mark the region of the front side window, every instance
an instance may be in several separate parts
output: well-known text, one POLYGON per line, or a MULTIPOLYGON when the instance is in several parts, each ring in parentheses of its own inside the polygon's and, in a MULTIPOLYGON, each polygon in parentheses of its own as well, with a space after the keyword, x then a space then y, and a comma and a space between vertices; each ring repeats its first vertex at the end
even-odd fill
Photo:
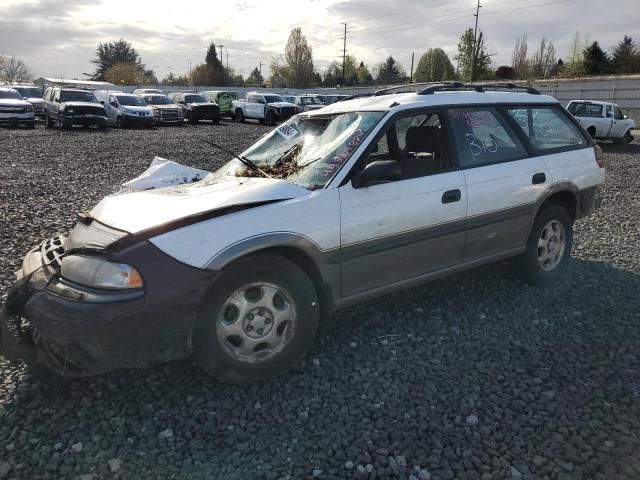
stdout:
MULTIPOLYGON (((271 176, 275 178, 280 178, 312 190, 323 188, 348 160, 365 139, 370 131, 383 116, 384 112, 351 112, 322 116, 295 116, 265 136, 241 154, 271 176)), ((225 176, 253 177, 261 174, 248 168, 235 158, 210 177, 213 181, 225 176)))
POLYGON ((569 105, 568 111, 576 116, 585 117, 603 117, 603 105, 594 104, 579 102, 574 102, 569 105))
POLYGON ((443 126, 443 120, 440 113, 420 113, 397 119, 389 125, 365 161, 365 164, 381 160, 393 160, 400 163, 402 170, 402 180, 431 175, 451 170, 453 166, 450 153, 450 146, 446 131, 443 126))
POLYGON ((508 113, 517 123, 536 150, 542 151, 574 146, 586 145, 586 141, 584 137, 570 119, 565 116, 567 115, 555 107, 551 107, 507 109, 508 113))
POLYGON ((607 105, 606 108, 606 117, 609 118, 613 118, 613 110, 611 106, 609 105, 607 105))
POLYGON ((499 116, 493 108, 466 108, 448 110, 448 117, 458 150, 460 167, 465 168, 474 167, 519 159, 527 156, 526 150, 513 131, 499 116))
POLYGON ((613 107, 614 111, 614 119, 619 120, 623 120, 624 118, 624 116, 621 109, 617 106, 615 106, 613 107))

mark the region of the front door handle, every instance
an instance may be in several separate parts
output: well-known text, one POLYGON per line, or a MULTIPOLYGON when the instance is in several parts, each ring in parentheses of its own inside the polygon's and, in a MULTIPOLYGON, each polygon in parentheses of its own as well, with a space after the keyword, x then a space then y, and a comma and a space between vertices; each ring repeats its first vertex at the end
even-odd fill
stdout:
POLYGON ((532 180, 532 184, 536 185, 537 184, 542 184, 546 182, 546 177, 545 173, 537 173, 533 175, 532 180))
POLYGON ((458 188, 454 190, 446 191, 442 196, 442 202, 443 204, 456 202, 460 200, 461 198, 461 192, 458 188))

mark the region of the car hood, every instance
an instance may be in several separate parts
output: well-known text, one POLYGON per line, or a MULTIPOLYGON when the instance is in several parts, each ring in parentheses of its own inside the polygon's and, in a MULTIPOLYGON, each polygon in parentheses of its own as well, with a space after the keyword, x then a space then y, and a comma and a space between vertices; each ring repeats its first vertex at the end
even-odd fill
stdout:
POLYGON ((90 216, 104 225, 134 234, 190 217, 231 207, 258 205, 267 202, 295 198, 309 194, 309 190, 280 179, 236 177, 224 177, 216 180, 209 176, 202 180, 187 184, 127 193, 121 193, 108 196, 98 203, 91 212, 90 216))
POLYGON ((29 104, 27 101, 19 99, 0 99, 0 106, 9 107, 16 107, 25 106, 29 104))
POLYGON ((33 104, 37 104, 45 102, 44 101, 42 98, 38 97, 23 97, 25 100, 33 104))
POLYGON ((188 105, 192 107, 209 106, 217 106, 216 104, 209 102, 195 102, 191 103, 188 103, 188 105))
POLYGON ((316 110, 324 107, 324 105, 303 105, 303 108, 307 111, 312 110, 316 110))
POLYGON ((122 108, 129 111, 139 113, 137 112, 148 113, 150 112, 150 110, 149 106, 135 106, 123 105, 122 108))
POLYGON ((70 107, 77 107, 84 106, 95 107, 104 108, 101 104, 93 102, 73 101, 66 101, 68 102, 63 102, 65 106, 70 107))
POLYGON ((180 106, 176 104, 163 104, 161 105, 149 105, 150 108, 155 109, 161 110, 164 109, 180 109, 180 106))
POLYGON ((296 105, 292 103, 286 102, 272 102, 274 103, 270 103, 267 105, 279 108, 284 107, 296 107, 296 105))

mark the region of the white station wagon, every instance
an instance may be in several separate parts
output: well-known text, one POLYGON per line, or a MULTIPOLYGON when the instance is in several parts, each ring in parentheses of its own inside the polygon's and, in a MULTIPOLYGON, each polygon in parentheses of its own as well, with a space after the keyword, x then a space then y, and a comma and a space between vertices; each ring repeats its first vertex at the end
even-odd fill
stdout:
POLYGON ((161 160, 120 193, 105 197, 90 213, 82 215, 68 237, 53 237, 29 252, 7 301, 2 320, 3 354, 33 358, 62 375, 88 375, 119 368, 194 356, 205 371, 226 382, 248 382, 284 373, 309 350, 321 318, 336 309, 455 272, 514 256, 527 281, 536 285, 556 280, 571 253, 573 221, 592 212, 599 204, 598 188, 605 176, 602 151, 559 102, 532 89, 517 93, 513 85, 467 85, 452 83, 428 87, 416 93, 377 94, 297 115, 269 133, 217 171, 194 176, 194 170, 161 160), (166 167, 173 172, 170 178, 158 174, 166 167))

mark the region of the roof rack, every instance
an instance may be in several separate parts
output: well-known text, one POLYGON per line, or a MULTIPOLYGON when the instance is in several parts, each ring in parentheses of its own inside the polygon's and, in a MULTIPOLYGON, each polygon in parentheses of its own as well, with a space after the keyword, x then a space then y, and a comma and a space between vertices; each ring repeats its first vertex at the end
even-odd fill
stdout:
POLYGON ((392 93, 399 93, 394 91, 395 90, 420 86, 433 86, 435 82, 421 82, 417 83, 413 83, 393 86, 387 87, 380 89, 376 90, 373 94, 373 96, 379 96, 386 95, 392 93))
POLYGON ((419 95, 429 95, 439 91, 466 91, 473 90, 477 92, 484 92, 487 90, 523 90, 530 94, 540 95, 540 92, 536 89, 532 87, 507 82, 505 83, 492 83, 470 84, 465 84, 461 82, 443 82, 445 83, 430 86, 418 92, 419 95))

